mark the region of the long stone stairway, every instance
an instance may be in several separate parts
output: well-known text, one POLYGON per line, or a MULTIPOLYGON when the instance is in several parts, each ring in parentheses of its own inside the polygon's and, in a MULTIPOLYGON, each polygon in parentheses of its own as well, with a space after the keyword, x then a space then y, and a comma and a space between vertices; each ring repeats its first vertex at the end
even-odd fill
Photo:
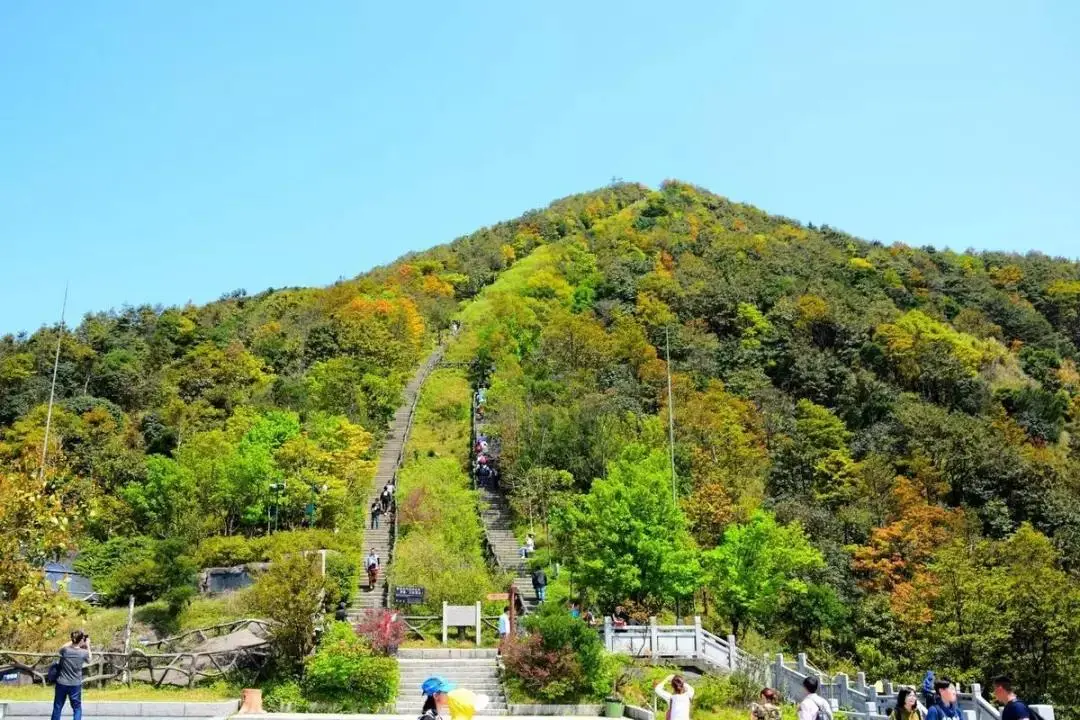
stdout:
POLYGON ((517 540, 511 528, 511 511, 502 492, 481 488, 480 492, 483 505, 481 516, 488 542, 495 556, 499 568, 515 573, 513 583, 528 613, 533 612, 540 601, 531 584, 531 578, 525 562, 520 556, 521 542, 517 540))
POLYGON ((366 572, 361 568, 360 589, 349 608, 350 616, 357 617, 365 610, 386 607, 388 602, 388 572, 392 558, 394 511, 380 517, 380 528, 371 529, 369 509, 376 500, 387 483, 394 479, 396 491, 396 474, 401 462, 405 445, 407 441, 420 389, 427 376, 438 363, 442 356, 444 348, 440 346, 432 352, 410 380, 404 391, 404 402, 396 411, 379 457, 368 500, 364 508, 366 526, 363 551, 365 559, 373 548, 382 563, 375 588, 368 588, 366 572))
POLYGON ((398 654, 400 674, 399 691, 396 706, 396 713, 416 717, 420 716, 424 698, 419 691, 423 681, 432 676, 438 675, 454 683, 457 687, 469 689, 478 694, 486 694, 491 702, 480 714, 487 716, 508 714, 507 701, 499 681, 496 654, 494 650, 416 649, 401 649, 398 654))
MULTIPOLYGON (((514 573, 513 586, 520 597, 526 613, 532 613, 539 603, 539 599, 531 584, 531 577, 525 560, 520 557, 521 544, 512 531, 512 512, 504 494, 500 489, 481 488, 479 490, 482 502, 481 517, 487 541, 494 555, 495 562, 500 569, 514 573)), ((474 438, 485 432, 486 423, 477 418, 475 394, 472 405, 473 431, 474 438)), ((488 453, 498 462, 498 450, 497 443, 493 443, 488 453)))

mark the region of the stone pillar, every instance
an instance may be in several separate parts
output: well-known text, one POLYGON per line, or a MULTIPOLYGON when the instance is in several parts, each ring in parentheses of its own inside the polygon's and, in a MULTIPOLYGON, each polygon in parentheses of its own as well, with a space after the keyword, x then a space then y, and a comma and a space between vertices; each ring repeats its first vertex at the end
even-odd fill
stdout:
POLYGON ((835 676, 835 682, 837 686, 837 698, 838 704, 842 707, 850 707, 849 677, 844 673, 840 673, 835 676))
POLYGON ((649 621, 650 654, 654 658, 659 655, 658 637, 657 620, 655 616, 650 616, 649 621))
POLYGON ((804 653, 798 653, 796 659, 796 670, 800 673, 804 675, 809 675, 807 667, 807 655, 804 653))
POLYGON ((705 659, 705 654, 704 635, 700 616, 694 616, 694 657, 700 659, 705 659))
POLYGON ((866 693, 867 688, 866 683, 865 673, 860 671, 856 676, 856 690, 862 693, 866 693))
POLYGON ((614 652, 613 631, 612 620, 610 616, 605 616, 603 630, 605 647, 608 652, 614 652))
POLYGON ((476 645, 481 647, 482 618, 482 606, 480 601, 477 601, 475 606, 476 610, 476 645))
POLYGON ((736 642, 736 637, 732 634, 727 635, 728 649, 728 661, 729 669, 735 670, 737 665, 736 642))
POLYGON ((444 601, 443 603, 442 622, 442 642, 444 646, 448 644, 448 635, 447 631, 446 616, 448 602, 444 601))

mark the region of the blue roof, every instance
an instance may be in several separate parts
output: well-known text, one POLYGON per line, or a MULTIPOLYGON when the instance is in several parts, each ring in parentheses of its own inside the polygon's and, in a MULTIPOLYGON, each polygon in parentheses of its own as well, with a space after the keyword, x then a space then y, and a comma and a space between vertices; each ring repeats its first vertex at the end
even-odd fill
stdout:
POLYGON ((61 583, 65 584, 68 593, 73 597, 79 599, 85 599, 94 593, 91 578, 75 572, 68 563, 56 562, 48 562, 44 566, 45 575, 53 589, 57 589, 61 583))

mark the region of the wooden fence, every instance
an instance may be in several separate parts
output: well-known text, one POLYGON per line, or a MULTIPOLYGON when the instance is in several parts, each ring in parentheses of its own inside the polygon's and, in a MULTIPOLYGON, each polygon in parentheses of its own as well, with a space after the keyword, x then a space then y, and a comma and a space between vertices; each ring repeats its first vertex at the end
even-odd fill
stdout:
MULTIPOLYGON (((179 635, 148 643, 127 652, 92 651, 93 660, 84 669, 84 683, 90 685, 116 681, 129 683, 133 681, 146 682, 156 686, 167 685, 190 687, 200 682, 220 679, 239 669, 259 670, 270 656, 269 634, 271 622, 259 619, 243 619, 186 632, 179 635), (183 649, 183 645, 194 641, 200 645, 210 640, 232 634, 245 629, 251 634, 242 645, 219 649, 183 649)), ((0 666, 20 673, 35 683, 44 683, 49 666, 57 659, 57 654, 8 650, 0 650, 0 666)))

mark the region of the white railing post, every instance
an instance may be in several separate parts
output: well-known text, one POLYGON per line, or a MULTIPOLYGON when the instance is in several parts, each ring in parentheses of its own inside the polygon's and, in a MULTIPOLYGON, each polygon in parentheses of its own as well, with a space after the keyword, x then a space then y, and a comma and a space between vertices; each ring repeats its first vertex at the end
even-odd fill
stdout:
POLYGON ((650 616, 649 621, 649 630, 650 654, 653 658, 659 655, 657 620, 655 616, 650 616))
POLYGON ((482 607, 480 601, 476 601, 476 644, 479 648, 481 644, 482 618, 482 607))
POLYGON ((728 650, 728 666, 730 670, 735 670, 737 666, 737 661, 736 638, 732 633, 727 636, 728 650))
POLYGON ((782 653, 778 653, 775 657, 775 662, 773 668, 774 677, 773 686, 782 692, 790 700, 794 699, 786 686, 785 677, 784 657, 782 653))
POLYGON ((835 678, 837 689, 837 700, 839 705, 843 708, 850 707, 849 680, 848 676, 844 673, 838 673, 835 678))
POLYGON ((446 601, 443 602, 442 625, 442 643, 444 646, 448 644, 448 637, 446 619, 448 602, 446 601))
POLYGON ((704 659, 706 654, 705 652, 704 637, 700 616, 694 616, 694 658, 704 659))
POLYGON ((605 648, 609 653, 614 651, 612 620, 610 616, 604 616, 604 624, 603 629, 605 648))

